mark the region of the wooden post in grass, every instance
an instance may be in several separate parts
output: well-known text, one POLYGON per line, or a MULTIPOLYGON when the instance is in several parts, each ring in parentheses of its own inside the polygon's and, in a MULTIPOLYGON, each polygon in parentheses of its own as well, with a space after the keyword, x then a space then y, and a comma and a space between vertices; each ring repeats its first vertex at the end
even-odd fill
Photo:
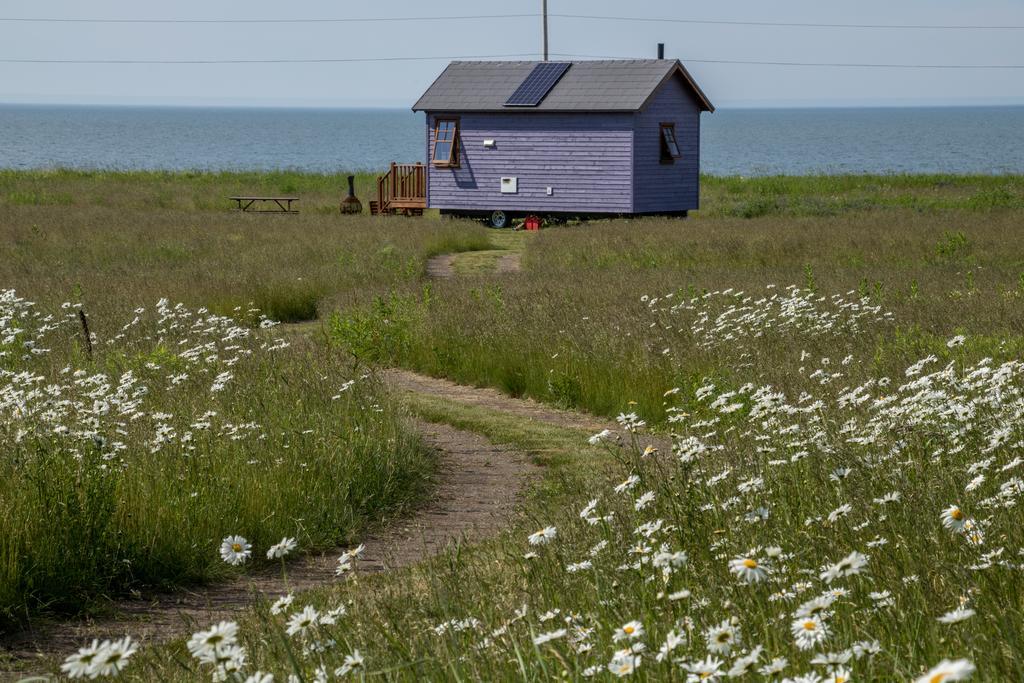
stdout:
POLYGON ((79 308, 78 314, 82 329, 85 342, 86 353, 90 361, 93 359, 93 351, 91 337, 89 330, 87 318, 84 309, 79 308))

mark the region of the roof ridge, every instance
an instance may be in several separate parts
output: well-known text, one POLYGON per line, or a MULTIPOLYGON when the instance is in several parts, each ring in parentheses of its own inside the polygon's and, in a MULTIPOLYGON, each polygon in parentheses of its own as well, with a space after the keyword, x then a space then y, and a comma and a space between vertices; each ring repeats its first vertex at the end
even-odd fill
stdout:
POLYGON ((448 64, 539 64, 547 62, 554 63, 589 64, 606 63, 663 63, 667 65, 680 61, 676 59, 638 58, 620 58, 598 59, 572 59, 530 60, 484 59, 453 59, 448 64))
MULTIPOLYGON (((699 99, 706 111, 713 111, 713 107, 678 59, 633 58, 596 60, 549 60, 548 63, 567 63, 571 66, 532 111, 597 112, 629 112, 641 110, 652 96, 671 78, 678 74, 699 99)), ((507 100, 529 76, 532 69, 546 62, 538 60, 453 60, 413 106, 416 111, 447 111, 508 112, 507 100)))

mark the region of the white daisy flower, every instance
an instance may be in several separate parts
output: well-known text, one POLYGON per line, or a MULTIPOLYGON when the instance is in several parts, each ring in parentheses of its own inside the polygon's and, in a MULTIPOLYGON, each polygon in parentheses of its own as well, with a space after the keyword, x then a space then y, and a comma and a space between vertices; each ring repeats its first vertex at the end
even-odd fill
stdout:
POLYGON ((729 562, 730 571, 746 583, 751 584, 759 582, 765 579, 769 572, 768 568, 760 563, 753 556, 737 556, 729 562))
POLYGON ((951 505, 941 513, 941 520, 944 527, 952 531, 959 531, 963 530, 967 519, 962 510, 957 505, 951 505))
POLYGON ((273 683, 274 679, 274 675, 271 673, 265 673, 261 671, 257 671, 245 678, 244 683, 273 683))
POLYGON ((791 631, 798 647, 803 650, 808 650, 825 641, 829 634, 827 625, 819 615, 813 615, 793 620, 791 627, 791 631))
POLYGON ((337 677, 343 677, 355 670, 361 669, 364 665, 364 658, 357 648, 352 653, 345 656, 342 666, 335 669, 333 674, 337 677))
POLYGON ((737 678, 745 676, 752 671, 760 658, 763 647, 758 645, 748 654, 734 660, 733 665, 729 670, 727 675, 731 678, 737 678))
POLYGON ((553 526, 548 526, 532 534, 528 538, 528 540, 531 545, 543 545, 548 543, 557 536, 557 528, 553 526))
POLYGON ((278 543, 270 547, 267 552, 267 559, 282 559, 297 548, 297 541, 293 538, 285 537, 278 543))
POLYGON ((835 564, 828 567, 820 573, 820 578, 828 583, 840 578, 859 574, 867 564, 868 560, 867 556, 854 550, 847 556, 835 564))
POLYGON ((616 653, 607 665, 607 670, 617 677, 623 677, 632 674, 639 666, 641 662, 641 657, 627 650, 616 653))
POLYGON ((102 652, 98 640, 93 640, 91 644, 81 648, 75 653, 67 657, 60 667, 60 670, 69 678, 83 678, 89 676, 93 673, 97 657, 102 652))
POLYGON ((634 503, 634 507, 636 511, 641 511, 654 501, 655 495, 653 491, 648 491, 640 496, 634 503))
POLYGON ((708 628, 705 632, 705 639, 707 643, 707 649, 714 654, 719 654, 728 655, 734 647, 738 647, 741 642, 741 635, 738 626, 734 625, 730 619, 725 619, 717 625, 708 628))
POLYGON ((287 626, 286 633, 291 636, 299 635, 304 636, 313 628, 320 623, 320 613, 313 607, 307 605, 303 610, 294 614, 289 620, 287 626))
POLYGON ((187 648, 193 657, 208 662, 213 662, 218 651, 225 647, 236 644, 238 631, 238 626, 236 622, 228 621, 222 621, 206 630, 197 632, 193 634, 187 643, 187 648))
POLYGON ((958 608, 960 609, 953 610, 937 618, 940 623, 949 624, 955 624, 966 620, 972 617, 976 614, 975 610, 968 608, 958 608))
POLYGON ((89 674, 89 678, 102 677, 115 677, 126 667, 131 656, 137 652, 138 646, 128 635, 117 641, 104 641, 100 646, 100 651, 96 656, 89 674))
POLYGON ((640 621, 634 620, 624 624, 614 632, 613 640, 617 642, 625 639, 634 640, 643 636, 645 631, 643 625, 640 621))
POLYGON ((539 634, 533 638, 534 645, 539 645, 558 639, 563 638, 567 633, 566 629, 563 628, 539 634))
POLYGON ((967 680, 975 672, 975 666, 969 661, 965 659, 955 660, 943 660, 937 665, 933 667, 923 675, 915 679, 914 683, 947 683, 951 681, 967 680))
POLYGON ((778 657, 763 666, 759 669, 759 673, 765 676, 772 676, 780 674, 784 672, 788 665, 788 660, 784 657, 778 657))
POLYGON ((641 479, 635 474, 630 476, 625 480, 613 488, 616 493, 622 493, 633 488, 641 479))
POLYGON ((666 639, 660 648, 656 656, 656 661, 661 662, 669 658, 674 650, 686 643, 686 639, 685 634, 680 634, 673 630, 667 634, 666 639))
POLYGON ((251 555, 251 545, 244 537, 237 535, 233 535, 223 539, 220 549, 220 555, 223 561, 234 566, 240 565, 246 562, 251 555))
POLYGON ((687 683, 713 683, 718 681, 723 675, 722 668, 723 662, 719 659, 709 655, 705 659, 686 664, 685 667, 689 674, 686 679, 687 683))
POLYGON ((271 606, 270 609, 271 614, 276 615, 282 614, 284 612, 290 607, 294 600, 294 595, 290 593, 277 599, 271 606))

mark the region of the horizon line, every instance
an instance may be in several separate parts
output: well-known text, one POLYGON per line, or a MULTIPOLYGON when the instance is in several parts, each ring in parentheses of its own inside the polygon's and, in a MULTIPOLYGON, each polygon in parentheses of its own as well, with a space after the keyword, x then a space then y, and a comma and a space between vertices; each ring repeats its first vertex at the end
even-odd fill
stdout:
MULTIPOLYGON (((158 101, 124 101, 20 100, 6 101, 0 96, 0 105, 5 107, 32 106, 121 108, 214 109, 318 110, 349 111, 407 111, 412 113, 411 105, 397 104, 342 104, 320 103, 270 103, 215 101, 182 101, 178 102, 158 101)), ((1012 98, 972 100, 901 100, 897 99, 873 101, 852 100, 848 101, 749 101, 739 100, 722 102, 716 109, 723 110, 789 109, 888 109, 911 108, 971 108, 1016 107, 1024 106, 1024 98, 1012 98)))

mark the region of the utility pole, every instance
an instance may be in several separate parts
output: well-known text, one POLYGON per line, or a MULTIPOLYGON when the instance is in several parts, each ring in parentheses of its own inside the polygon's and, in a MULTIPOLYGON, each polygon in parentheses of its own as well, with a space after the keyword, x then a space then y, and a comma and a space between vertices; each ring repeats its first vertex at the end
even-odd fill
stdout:
POLYGON ((548 24, 548 0, 542 0, 543 34, 543 61, 548 61, 549 59, 548 24))

